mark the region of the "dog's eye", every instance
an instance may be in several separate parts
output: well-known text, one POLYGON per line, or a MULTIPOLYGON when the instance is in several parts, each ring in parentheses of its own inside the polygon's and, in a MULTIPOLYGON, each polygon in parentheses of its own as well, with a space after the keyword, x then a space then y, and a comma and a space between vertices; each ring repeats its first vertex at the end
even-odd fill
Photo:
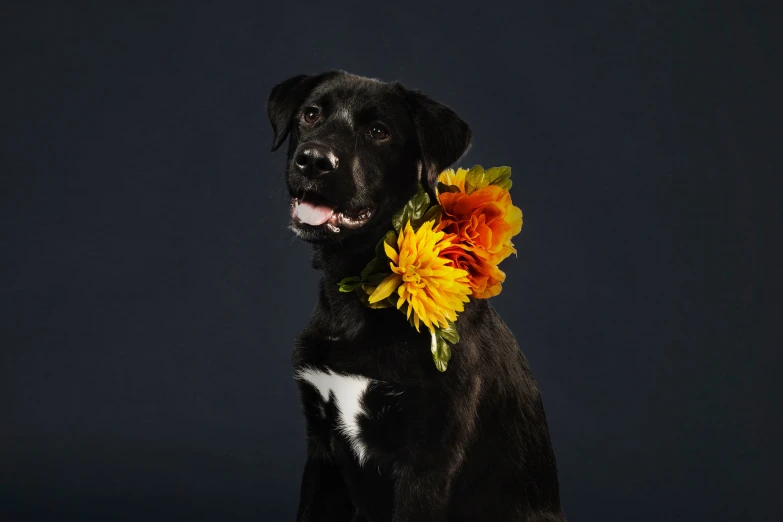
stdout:
POLYGON ((378 123, 374 123, 370 128, 369 133, 371 138, 378 140, 382 140, 386 139, 389 135, 389 130, 383 125, 378 123))
POLYGON ((320 117, 320 113, 319 109, 314 107, 306 108, 303 113, 302 117, 305 122, 309 124, 315 123, 320 117))

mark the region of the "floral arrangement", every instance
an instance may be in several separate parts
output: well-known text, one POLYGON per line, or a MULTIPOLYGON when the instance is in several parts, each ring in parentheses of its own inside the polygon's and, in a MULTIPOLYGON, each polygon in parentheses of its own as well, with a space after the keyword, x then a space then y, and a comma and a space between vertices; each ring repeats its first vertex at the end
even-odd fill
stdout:
POLYGON ((338 284, 341 292, 356 292, 369 308, 395 307, 404 313, 413 327, 419 332, 422 324, 430 330, 433 359, 438 370, 444 372, 451 357, 450 344, 456 344, 460 339, 454 324, 470 298, 485 299, 500 294, 505 275, 498 267, 499 263, 516 251, 511 240, 521 230, 523 219, 521 210, 512 204, 509 190, 512 186, 510 167, 483 168, 475 165, 472 169, 445 170, 438 176, 437 201, 431 204, 429 196, 420 184, 416 194, 392 219, 393 227, 378 244, 375 250, 376 257, 370 261, 360 275, 344 279, 338 284))

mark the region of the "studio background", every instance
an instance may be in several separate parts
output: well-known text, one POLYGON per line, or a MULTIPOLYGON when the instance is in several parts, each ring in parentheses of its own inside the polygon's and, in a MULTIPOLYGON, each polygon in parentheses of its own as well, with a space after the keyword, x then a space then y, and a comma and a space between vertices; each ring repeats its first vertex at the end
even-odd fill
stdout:
POLYGON ((558 461, 564 510, 570 521, 781 521, 779 355, 781 341, 779 261, 772 254, 781 221, 769 151, 779 148, 780 48, 773 18, 758 10, 650 2, 518 3, 504 7, 481 3, 264 3, 3 3, 2 166, 0 173, 0 520, 67 520, 293 520, 305 454, 303 421, 290 365, 291 343, 314 309, 318 274, 310 268, 310 247, 291 238, 283 178, 284 152, 268 153, 273 139, 264 104, 273 85, 295 74, 341 69, 417 88, 454 108, 472 127, 475 142, 461 165, 512 166, 514 200, 526 215, 516 257, 503 263, 509 279, 493 304, 515 334, 542 390, 558 461))

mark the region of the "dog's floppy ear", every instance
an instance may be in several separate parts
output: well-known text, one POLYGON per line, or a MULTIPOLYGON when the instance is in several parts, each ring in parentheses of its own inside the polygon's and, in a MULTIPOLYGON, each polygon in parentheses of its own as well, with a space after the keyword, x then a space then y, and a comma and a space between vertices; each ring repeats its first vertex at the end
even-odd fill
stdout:
POLYGON ((470 146, 472 135, 469 126, 449 107, 433 100, 419 91, 410 91, 409 97, 423 165, 422 180, 426 187, 433 191, 437 184, 437 178, 440 172, 453 164, 463 156, 470 146))
POLYGON ((274 139, 272 151, 277 150, 285 140, 289 132, 291 121, 297 110, 311 91, 328 76, 334 73, 325 73, 318 75, 298 75, 281 82, 272 89, 267 102, 267 112, 274 131, 274 139))

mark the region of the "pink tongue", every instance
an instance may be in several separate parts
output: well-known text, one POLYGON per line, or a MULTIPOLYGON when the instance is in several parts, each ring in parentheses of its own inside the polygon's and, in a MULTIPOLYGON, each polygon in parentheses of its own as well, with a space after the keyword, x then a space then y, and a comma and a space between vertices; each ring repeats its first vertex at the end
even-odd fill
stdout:
POLYGON ((321 205, 316 205, 307 201, 302 200, 296 207, 295 214, 300 221, 312 226, 319 226, 329 220, 333 212, 333 209, 327 206, 321 205))

